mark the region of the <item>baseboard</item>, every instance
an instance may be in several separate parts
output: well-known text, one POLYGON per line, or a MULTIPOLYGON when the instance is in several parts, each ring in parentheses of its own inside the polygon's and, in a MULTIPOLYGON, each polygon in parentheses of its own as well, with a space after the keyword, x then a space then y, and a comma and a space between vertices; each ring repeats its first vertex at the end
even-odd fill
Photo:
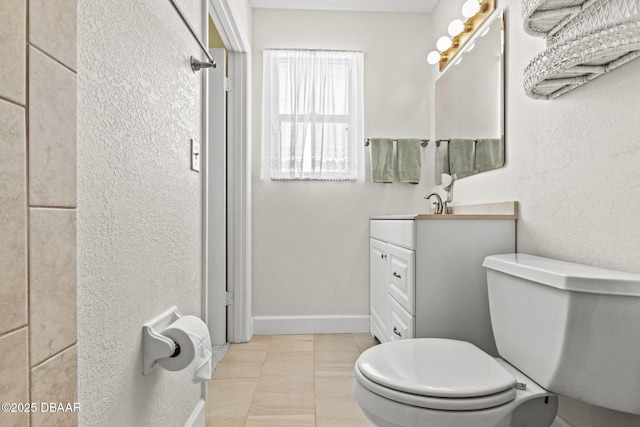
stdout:
POLYGON ((205 401, 204 399, 200 399, 189 418, 185 424, 185 427, 206 427, 206 420, 205 401))
POLYGON ((553 427, 572 427, 572 426, 559 416, 556 416, 552 425, 550 426, 553 427))
POLYGON ((369 332, 369 315, 321 315, 317 316, 253 316, 253 335, 305 334, 342 333, 362 333, 369 332))

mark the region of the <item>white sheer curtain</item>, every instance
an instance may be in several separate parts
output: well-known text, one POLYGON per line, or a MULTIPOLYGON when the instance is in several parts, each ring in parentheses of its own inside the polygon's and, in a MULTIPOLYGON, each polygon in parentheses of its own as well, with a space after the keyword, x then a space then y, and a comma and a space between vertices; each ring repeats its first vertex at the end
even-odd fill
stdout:
POLYGON ((363 57, 362 52, 313 50, 265 50, 263 70, 262 178, 280 180, 304 179, 317 180, 364 180, 363 57))

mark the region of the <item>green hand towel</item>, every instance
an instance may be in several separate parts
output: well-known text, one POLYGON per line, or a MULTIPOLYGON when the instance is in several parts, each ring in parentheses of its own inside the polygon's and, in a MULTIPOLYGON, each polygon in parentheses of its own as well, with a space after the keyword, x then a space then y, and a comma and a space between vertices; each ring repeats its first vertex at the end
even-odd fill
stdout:
POLYGON ((475 167, 481 172, 498 168, 504 165, 504 146, 501 139, 497 138, 493 138, 489 139, 478 139, 476 142, 475 167))
POLYGON ((399 182, 418 184, 420 180, 421 170, 421 163, 420 154, 421 140, 419 139, 410 138, 406 139, 397 139, 398 170, 399 182))
POLYGON ((370 142, 371 160, 371 165, 372 181, 379 183, 392 183, 394 177, 393 156, 393 140, 389 138, 371 138, 370 142))
POLYGON ((455 175, 459 178, 470 175, 474 172, 475 148, 475 140, 471 139, 453 138, 449 140, 448 149, 450 175, 455 175))

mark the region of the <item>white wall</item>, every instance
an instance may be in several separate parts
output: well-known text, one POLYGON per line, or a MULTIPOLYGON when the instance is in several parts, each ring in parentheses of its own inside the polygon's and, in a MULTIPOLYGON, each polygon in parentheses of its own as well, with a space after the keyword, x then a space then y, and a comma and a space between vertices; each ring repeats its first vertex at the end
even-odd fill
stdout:
MULTIPOLYGON (((544 40, 525 34, 520 17, 520 0, 508 0, 500 2, 507 10, 507 118, 506 167, 460 180, 455 184, 454 203, 465 204, 504 200, 520 201, 520 214, 518 222, 518 251, 602 267, 640 273, 640 225, 637 220, 640 209, 640 122, 637 118, 640 111, 640 61, 634 61, 553 101, 532 100, 525 95, 522 86, 523 70, 532 57, 544 49, 544 40)), ((559 414, 575 427, 617 426, 636 426, 640 424, 640 417, 607 410, 562 397, 559 414)), ((459 12, 464 0, 441 2, 434 14, 434 39, 446 32, 446 26, 459 12)))
POLYGON ((237 12, 235 15, 244 29, 247 35, 249 40, 251 40, 252 24, 252 9, 249 0, 227 0, 230 6, 237 12))
POLYGON ((370 137, 383 136, 428 138, 430 134, 430 69, 426 62, 426 53, 431 44, 430 14, 421 14, 346 12, 292 11, 268 9, 253 9, 253 180, 253 314, 257 316, 280 315, 367 315, 369 310, 368 273, 368 218, 373 215, 426 211, 427 203, 423 198, 433 183, 433 159, 426 159, 427 150, 423 150, 423 173, 420 185, 400 184, 372 184, 369 177, 366 182, 300 182, 264 181, 260 179, 261 125, 262 56, 264 48, 309 48, 359 50, 364 51, 365 105, 365 136, 370 137))
MULTIPOLYGON (((86 426, 136 426, 171 427, 184 425, 199 399, 202 388, 192 383, 189 372, 167 372, 158 367, 148 376, 142 376, 141 330, 143 324, 174 304, 185 314, 201 315, 201 175, 190 170, 189 139, 201 140, 201 73, 193 73, 189 65, 189 55, 201 56, 200 49, 168 1, 103 2, 80 0, 78 10, 79 47, 78 66, 78 366, 79 387, 78 401, 83 403, 78 424, 86 426)), ((194 27, 199 29, 202 21, 201 0, 181 0, 180 5, 194 27)))

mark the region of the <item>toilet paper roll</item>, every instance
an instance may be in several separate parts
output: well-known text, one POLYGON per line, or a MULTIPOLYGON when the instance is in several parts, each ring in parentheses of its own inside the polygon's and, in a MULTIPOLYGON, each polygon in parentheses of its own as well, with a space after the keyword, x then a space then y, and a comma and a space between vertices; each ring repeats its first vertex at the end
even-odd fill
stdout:
POLYGON ((161 332, 161 334, 172 339, 181 347, 177 356, 158 359, 157 362, 163 368, 170 371, 179 371, 185 369, 191 365, 194 373, 194 382, 210 380, 211 374, 211 358, 212 354, 210 337, 208 329, 205 323, 198 317, 189 315, 180 318, 171 324, 161 332))

